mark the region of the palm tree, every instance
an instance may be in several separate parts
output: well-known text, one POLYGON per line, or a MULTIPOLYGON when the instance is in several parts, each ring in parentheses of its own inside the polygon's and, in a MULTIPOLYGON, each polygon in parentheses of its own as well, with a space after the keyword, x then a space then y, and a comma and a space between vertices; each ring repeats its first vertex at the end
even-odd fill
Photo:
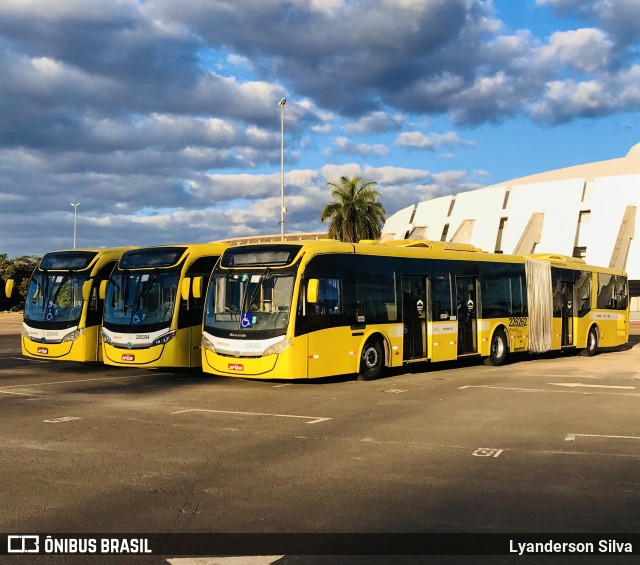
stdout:
POLYGON ((337 181, 327 182, 327 186, 333 187, 331 193, 334 200, 323 209, 320 215, 320 219, 323 223, 329 221, 328 236, 346 242, 356 242, 362 239, 379 239, 381 235, 381 229, 385 219, 385 209, 378 201, 380 194, 375 187, 377 183, 373 181, 364 181, 359 177, 347 177, 343 176, 337 181))

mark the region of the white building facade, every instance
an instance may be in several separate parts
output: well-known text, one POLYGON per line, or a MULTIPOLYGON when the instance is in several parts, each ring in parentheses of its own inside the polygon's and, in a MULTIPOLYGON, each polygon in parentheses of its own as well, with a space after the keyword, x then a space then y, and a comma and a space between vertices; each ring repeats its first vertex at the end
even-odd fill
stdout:
POLYGON ((480 189, 425 201, 401 210, 388 218, 382 230, 382 239, 419 239, 468 243, 486 251, 511 254, 552 253, 583 258, 589 264, 627 270, 630 282, 632 319, 640 319, 640 215, 636 212, 640 203, 640 144, 637 144, 622 158, 571 167, 525 177, 480 189))

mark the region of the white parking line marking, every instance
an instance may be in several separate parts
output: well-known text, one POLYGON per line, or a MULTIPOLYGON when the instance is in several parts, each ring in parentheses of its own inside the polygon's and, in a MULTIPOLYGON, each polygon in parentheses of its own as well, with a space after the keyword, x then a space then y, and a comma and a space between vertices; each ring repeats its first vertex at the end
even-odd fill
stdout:
POLYGON ((46 364, 52 362, 49 360, 44 360, 34 359, 19 357, 0 357, 0 360, 9 360, 7 359, 25 361, 32 363, 46 364))
POLYGON ((636 393, 612 392, 588 392, 576 390, 564 390, 542 389, 534 389, 511 387, 505 387, 486 385, 465 385, 467 386, 458 387, 459 390, 471 388, 476 388, 493 389, 514 391, 523 392, 559 393, 567 394, 596 395, 610 395, 630 397, 638 397, 640 394, 636 393))
POLYGON ((87 379, 83 379, 64 381, 58 381, 39 383, 13 385, 2 387, 5 389, 9 388, 32 387, 61 384, 78 383, 96 381, 106 381, 128 379, 133 378, 137 378, 145 376, 153 376, 168 375, 172 373, 144 373, 137 375, 132 375, 116 377, 95 378, 87 379))
POLYGON ((207 409, 188 409, 172 412, 172 414, 179 414, 193 412, 204 412, 226 414, 260 416, 265 416, 287 418, 305 419, 311 421, 304 422, 308 424, 315 424, 331 420, 332 418, 325 417, 309 416, 297 415, 281 414, 261 413, 238 411, 231 411, 207 409))
POLYGON ((29 393, 24 393, 8 391, 0 390, 0 394, 18 395, 25 396, 36 396, 35 394, 29 393))
POLYGON ((565 441, 575 441, 576 437, 588 437, 597 438, 618 439, 627 439, 640 440, 640 437, 634 436, 624 436, 610 435, 588 434, 579 434, 569 434, 565 437, 565 441))
POLYGON ((58 423, 84 419, 81 417, 67 416, 65 417, 61 417, 52 419, 44 420, 43 423, 58 423))
MULTIPOLYGON (((546 391, 539 389, 516 388, 514 387, 502 387, 487 385, 466 385, 458 388, 460 390, 471 388, 486 388, 491 389, 512 390, 530 392, 546 392, 546 391)), ((555 392, 560 392, 558 391, 552 391, 555 392)))
POLYGON ((575 388, 576 387, 602 388, 613 389, 622 389, 633 390, 637 388, 634 386, 627 386, 605 385, 598 385, 578 383, 546 383, 555 386, 562 386, 575 388))
POLYGON ((282 384, 276 385, 272 388, 280 388, 293 385, 291 384, 293 383, 286 383, 282 384))
POLYGON ((390 389, 383 391, 386 393, 394 393, 398 394, 401 393, 408 392, 408 390, 400 389, 390 389))

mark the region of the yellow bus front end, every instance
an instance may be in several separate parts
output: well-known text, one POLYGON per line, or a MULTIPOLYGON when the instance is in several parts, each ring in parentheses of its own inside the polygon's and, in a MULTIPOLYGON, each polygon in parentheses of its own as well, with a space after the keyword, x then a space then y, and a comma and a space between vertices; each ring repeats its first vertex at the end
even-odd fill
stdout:
POLYGON ((102 359, 100 344, 100 325, 102 318, 103 302, 99 295, 99 285, 108 279, 116 262, 128 248, 102 248, 55 251, 44 256, 30 279, 26 297, 21 342, 22 352, 25 356, 38 359, 61 360, 83 362, 96 362, 102 359))
POLYGON ((93 326, 82 328, 76 326, 66 330, 44 330, 32 327, 23 322, 22 337, 22 355, 38 359, 61 360, 83 362, 96 362, 101 360, 99 344, 100 326, 93 326))
POLYGON ((136 249, 124 254, 115 269, 109 282, 102 290, 105 301, 102 335, 104 364, 118 366, 137 366, 143 368, 192 368, 201 366, 201 340, 204 291, 203 286, 220 254, 227 246, 222 243, 160 246, 136 249))

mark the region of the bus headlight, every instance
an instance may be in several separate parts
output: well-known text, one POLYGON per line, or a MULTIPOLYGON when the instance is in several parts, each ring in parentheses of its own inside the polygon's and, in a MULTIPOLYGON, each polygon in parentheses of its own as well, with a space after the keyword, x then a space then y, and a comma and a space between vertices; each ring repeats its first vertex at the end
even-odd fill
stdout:
POLYGON ((172 340, 176 333, 176 330, 173 330, 157 338, 153 341, 151 345, 154 346, 159 345, 163 345, 167 343, 172 340))
POLYGON ((202 338, 202 346, 205 350, 210 351, 216 354, 216 350, 212 342, 207 338, 203 335, 202 338))
POLYGON ((108 335, 103 328, 102 333, 102 338, 104 343, 110 345, 112 345, 112 341, 110 337, 108 335))
POLYGON ((276 354, 280 354, 288 348, 291 342, 289 339, 285 339, 269 347, 263 351, 262 355, 264 356, 276 354))
POLYGON ((83 329, 79 328, 67 334, 62 338, 61 343, 73 341, 80 337, 83 333, 83 329))

